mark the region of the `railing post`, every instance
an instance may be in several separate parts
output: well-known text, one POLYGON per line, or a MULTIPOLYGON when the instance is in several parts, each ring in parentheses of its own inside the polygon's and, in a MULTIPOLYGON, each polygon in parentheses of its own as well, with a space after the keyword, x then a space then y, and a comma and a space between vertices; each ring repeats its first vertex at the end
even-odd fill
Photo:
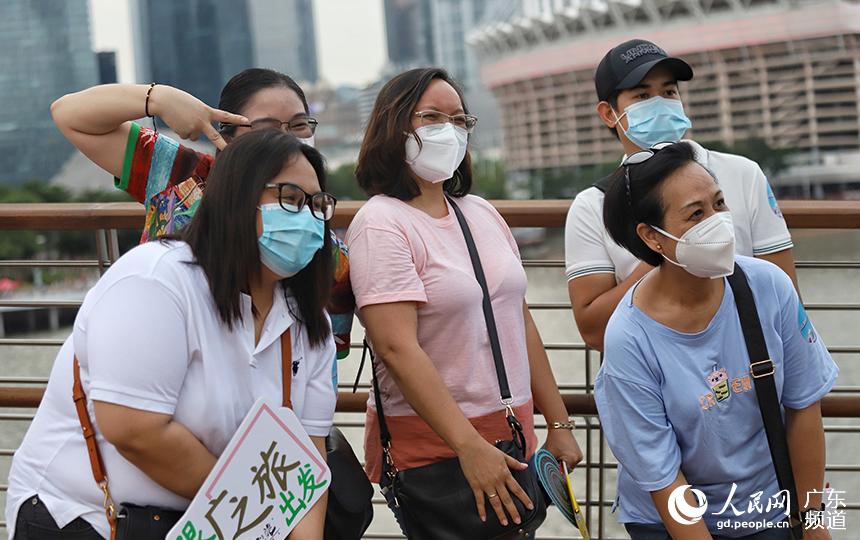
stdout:
POLYGON ((118 238, 117 229, 113 228, 107 232, 108 238, 109 249, 108 250, 108 258, 111 263, 115 262, 119 259, 120 255, 119 247, 118 242, 118 238))
POLYGON ((104 274, 107 266, 110 262, 110 258, 107 238, 104 229, 98 229, 95 231, 96 239, 96 246, 98 267, 100 275, 104 274))
MULTIPOLYGON (((585 416, 586 436, 586 449, 585 453, 586 473, 586 498, 585 502, 586 516, 586 524, 590 532, 592 529, 592 505, 593 501, 592 486, 593 477, 591 464, 592 462, 592 423, 593 419, 589 416, 585 416)), ((591 384, 591 349, 586 346, 585 353, 585 381, 586 393, 589 393, 589 389, 591 384)))

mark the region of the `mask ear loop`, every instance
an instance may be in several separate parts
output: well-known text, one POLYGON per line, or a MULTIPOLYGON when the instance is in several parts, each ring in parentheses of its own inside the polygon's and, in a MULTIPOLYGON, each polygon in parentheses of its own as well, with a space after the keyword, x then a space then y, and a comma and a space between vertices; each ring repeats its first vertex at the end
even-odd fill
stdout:
POLYGON ((627 115, 627 111, 625 111, 619 116, 615 110, 611 108, 612 111, 615 118, 614 124, 611 126, 613 129, 617 127, 623 117, 627 115))
MULTIPOLYGON (((686 243, 685 241, 670 234, 660 228, 653 225, 649 225, 651 228, 664 236, 676 241, 676 257, 677 255, 677 245, 686 243)), ((683 264, 679 262, 674 261, 666 256, 661 247, 661 248, 659 252, 664 259, 670 263, 680 268, 687 268, 688 265, 683 264)))

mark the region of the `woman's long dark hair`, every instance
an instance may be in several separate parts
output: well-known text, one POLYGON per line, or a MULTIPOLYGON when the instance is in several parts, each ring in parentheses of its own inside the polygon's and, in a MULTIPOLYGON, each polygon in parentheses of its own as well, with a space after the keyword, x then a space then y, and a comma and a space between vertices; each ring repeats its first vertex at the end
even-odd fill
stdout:
MULTIPOLYGON (((460 97, 464 111, 469 113, 461 89, 445 70, 438 68, 419 68, 400 73, 383 86, 378 95, 368 123, 360 150, 355 174, 360 187, 369 195, 383 194, 403 200, 408 201, 420 195, 421 191, 406 162, 406 137, 415 135, 412 125, 412 115, 423 94, 434 80, 439 79, 451 85, 460 97)), ((471 191, 472 182, 471 155, 467 152, 452 178, 445 181, 443 187, 446 192, 455 197, 463 197, 471 191)))
MULTIPOLYGON (((316 173, 321 188, 325 191, 326 179, 323 158, 318 151, 281 130, 270 129, 254 131, 237 138, 220 153, 209 176, 199 208, 190 223, 178 236, 191 247, 195 260, 207 276, 212 297, 222 320, 230 329, 241 316, 240 293, 248 292, 251 280, 259 276, 262 270, 256 226, 257 210, 264 186, 288 164, 302 156, 309 161, 316 173)), ((324 311, 329 299, 333 274, 330 232, 326 222, 322 249, 317 252, 309 265, 294 276, 281 281, 296 300, 299 313, 295 316, 306 326, 311 345, 319 345, 330 335, 331 329, 324 311)))

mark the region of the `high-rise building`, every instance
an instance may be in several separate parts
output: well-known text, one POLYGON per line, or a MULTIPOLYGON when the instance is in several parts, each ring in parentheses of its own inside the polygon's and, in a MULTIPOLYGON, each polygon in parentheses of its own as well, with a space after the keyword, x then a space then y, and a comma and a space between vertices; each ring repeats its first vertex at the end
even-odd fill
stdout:
POLYGON ((315 23, 312 0, 248 0, 250 24, 253 36, 253 45, 255 66, 271 68, 289 75, 298 81, 315 83, 319 77, 315 30, 315 23))
POLYGON ((87 0, 3 0, 0 21, 0 92, 4 103, 0 110, 0 182, 17 182, 33 179, 50 179, 74 150, 58 132, 50 117, 50 103, 64 94, 91 86, 98 82, 96 59, 90 40, 90 23, 87 0))
POLYGON ((480 84, 474 54, 466 44, 467 34, 475 28, 509 20, 522 12, 522 0, 385 0, 385 15, 390 69, 397 72, 416 67, 431 66, 443 67, 466 88, 477 88, 480 84))
POLYGON ((389 63, 392 71, 401 71, 420 66, 435 65, 435 59, 433 42, 434 38, 431 25, 430 0, 384 0, 384 9, 389 63))
POLYGON ((502 136, 498 119, 499 114, 494 97, 481 83, 478 64, 473 51, 467 45, 467 34, 478 27, 504 22, 522 14, 522 0, 384 0, 389 63, 388 72, 394 73, 417 67, 436 66, 445 68, 464 90, 472 112, 479 117, 479 126, 472 138, 472 149, 487 151, 500 147, 502 136))
POLYGON ((480 87, 479 69, 474 52, 467 46, 467 35, 476 28, 506 21, 519 15, 522 9, 520 0, 429 0, 430 30, 433 36, 433 48, 432 63, 445 67, 468 91, 480 87))
POLYGON ((230 77, 242 70, 255 65, 253 40, 247 0, 136 0, 139 22, 134 30, 144 57, 139 59, 149 72, 138 74, 141 82, 153 81, 177 87, 190 93, 212 106, 217 106, 221 88, 230 77))
POLYGON ((96 53, 99 77, 98 78, 99 84, 106 84, 115 83, 118 81, 116 60, 117 56, 115 51, 102 51, 96 53))

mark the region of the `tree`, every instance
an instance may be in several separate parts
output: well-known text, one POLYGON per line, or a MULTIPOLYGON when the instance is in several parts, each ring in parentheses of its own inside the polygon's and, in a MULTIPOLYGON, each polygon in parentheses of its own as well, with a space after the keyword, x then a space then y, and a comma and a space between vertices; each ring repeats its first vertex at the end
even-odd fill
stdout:
POLYGON ((359 186, 354 173, 355 167, 355 163, 348 163, 340 166, 327 174, 327 191, 333 195, 339 200, 366 200, 366 196, 359 186))
POLYGON ((506 186, 505 166, 500 160, 486 160, 475 160, 473 163, 473 181, 472 192, 486 199, 506 199, 508 196, 506 186))
POLYGON ((757 137, 753 137, 745 140, 738 141, 733 145, 727 145, 721 142, 708 143, 707 147, 711 150, 740 155, 745 157, 757 163, 768 177, 773 177, 788 168, 787 157, 796 151, 794 149, 786 148, 772 148, 763 138, 757 137))

